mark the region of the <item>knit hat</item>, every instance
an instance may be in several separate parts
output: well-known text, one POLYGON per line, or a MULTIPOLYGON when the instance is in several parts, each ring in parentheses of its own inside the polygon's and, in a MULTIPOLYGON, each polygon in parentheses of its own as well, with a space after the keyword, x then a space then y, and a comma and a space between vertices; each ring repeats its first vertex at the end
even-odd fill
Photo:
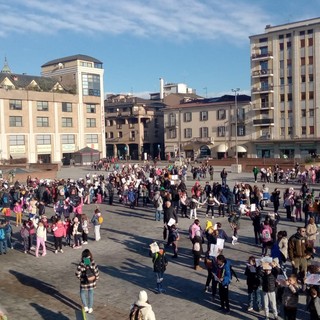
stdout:
POLYGON ((148 301, 148 297, 146 291, 142 290, 139 294, 137 303, 144 303, 148 301))

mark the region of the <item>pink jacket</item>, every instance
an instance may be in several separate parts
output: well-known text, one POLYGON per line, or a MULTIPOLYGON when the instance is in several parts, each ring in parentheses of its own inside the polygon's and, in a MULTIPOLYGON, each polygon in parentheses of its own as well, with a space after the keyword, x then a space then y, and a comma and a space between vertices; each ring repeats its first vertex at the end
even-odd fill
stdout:
POLYGON ((59 238, 60 237, 65 237, 66 235, 66 230, 64 226, 63 222, 59 221, 61 222, 59 222, 55 224, 54 224, 52 229, 55 237, 59 238))

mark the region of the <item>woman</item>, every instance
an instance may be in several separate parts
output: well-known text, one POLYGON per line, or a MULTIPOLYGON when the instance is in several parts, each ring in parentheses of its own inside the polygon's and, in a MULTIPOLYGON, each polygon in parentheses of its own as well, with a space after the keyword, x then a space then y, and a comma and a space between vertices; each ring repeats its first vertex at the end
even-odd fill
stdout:
POLYGON ((315 222, 314 218, 310 218, 308 222, 308 224, 306 228, 306 232, 308 244, 308 247, 312 248, 314 251, 314 246, 318 232, 317 230, 317 226, 315 223, 315 222))
POLYGON ((99 271, 97 266, 94 260, 91 252, 87 248, 82 252, 81 261, 77 267, 75 274, 80 281, 80 295, 83 306, 84 311, 88 313, 93 313, 93 306, 94 290, 96 287, 96 282, 99 278, 99 271), (88 304, 87 301, 87 293, 88 295, 88 304))
POLYGON ((148 297, 146 291, 142 290, 139 294, 138 300, 132 305, 131 306, 129 319, 137 319, 138 315, 135 314, 137 313, 141 313, 142 317, 143 320, 156 320, 155 315, 150 304, 148 300, 148 297))

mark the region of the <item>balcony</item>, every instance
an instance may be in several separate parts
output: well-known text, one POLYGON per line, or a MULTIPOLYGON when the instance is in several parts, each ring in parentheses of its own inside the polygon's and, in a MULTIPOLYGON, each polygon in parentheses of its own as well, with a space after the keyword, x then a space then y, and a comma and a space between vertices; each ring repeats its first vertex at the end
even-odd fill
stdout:
POLYGON ((266 52, 256 52, 252 53, 251 58, 253 60, 263 60, 267 58, 268 59, 273 59, 273 53, 270 51, 266 52))
POLYGON ((273 91, 273 85, 265 85, 261 87, 253 87, 252 90, 252 94, 261 94, 272 93, 273 91))
POLYGON ((268 126, 274 126, 274 120, 273 118, 265 117, 260 117, 253 120, 253 126, 261 126, 259 127, 268 126))
POLYGON ((273 110, 274 108, 274 104, 271 102, 259 102, 261 103, 257 102, 259 103, 253 103, 252 106, 253 110, 273 110))
POLYGON ((177 122, 174 118, 173 120, 169 120, 171 121, 165 123, 165 128, 172 128, 177 127, 177 122))
POLYGON ((259 78, 273 76, 273 70, 271 69, 260 69, 262 70, 258 70, 252 71, 252 77, 255 78, 259 78))

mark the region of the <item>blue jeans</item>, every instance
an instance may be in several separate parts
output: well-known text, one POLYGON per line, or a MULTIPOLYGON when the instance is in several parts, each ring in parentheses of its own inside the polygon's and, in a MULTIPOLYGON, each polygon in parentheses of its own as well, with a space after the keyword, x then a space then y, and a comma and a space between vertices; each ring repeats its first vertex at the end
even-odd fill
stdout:
POLYGON ((5 235, 5 239, 7 246, 7 247, 11 249, 12 248, 11 233, 6 233, 5 235))
POLYGON ((6 239, 2 239, 4 240, 0 240, 0 254, 8 252, 7 251, 7 243, 6 239))
POLYGON ((93 302, 94 290, 93 288, 89 289, 84 289, 80 288, 80 295, 82 303, 84 307, 93 308, 93 302), (88 305, 87 302, 87 292, 88 294, 88 305))
POLYGON ((163 218, 163 211, 159 210, 156 210, 155 215, 155 220, 157 221, 161 221, 163 218))
POLYGON ((261 288, 256 288, 258 289, 254 290, 250 293, 248 293, 248 301, 249 307, 255 307, 255 304, 258 309, 262 309, 262 292, 261 288))
POLYGON ((163 280, 164 272, 158 272, 156 273, 157 279, 157 289, 160 291, 162 288, 162 284, 163 280))

